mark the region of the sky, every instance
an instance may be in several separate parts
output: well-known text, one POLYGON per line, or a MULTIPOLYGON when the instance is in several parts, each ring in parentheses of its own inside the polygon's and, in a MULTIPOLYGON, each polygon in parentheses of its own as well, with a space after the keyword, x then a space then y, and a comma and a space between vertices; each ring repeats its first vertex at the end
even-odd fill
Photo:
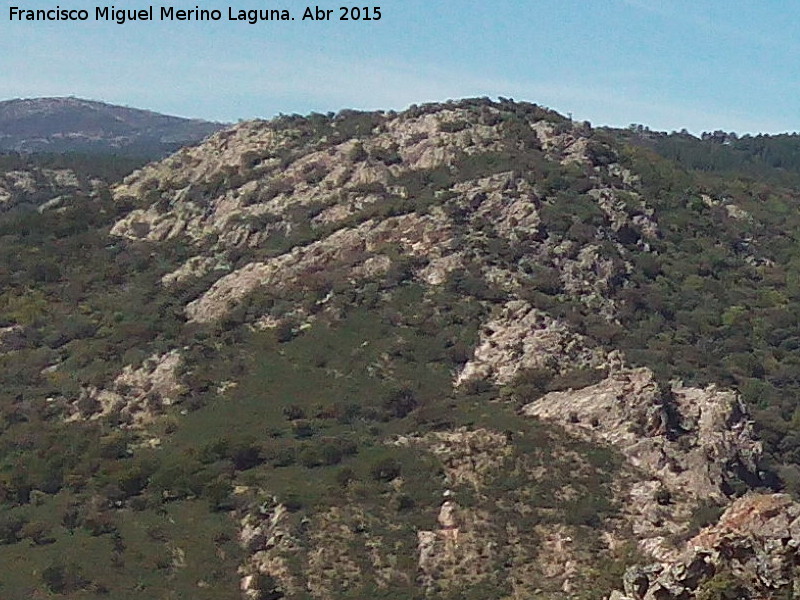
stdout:
POLYGON ((224 14, 220 22, 139 22, 122 25, 93 21, 95 6, 107 6, 100 0, 0 0, 0 99, 46 96, 77 96, 166 113, 228 122, 283 114, 337 111, 344 108, 401 110, 412 104, 476 96, 505 97, 537 103, 596 125, 625 126, 637 122, 657 130, 724 131, 773 133, 800 130, 800 3, 790 0, 375 0, 361 0, 360 6, 381 6, 380 21, 338 21, 340 0, 310 4, 293 0, 176 0, 172 3, 143 0, 118 0, 113 6, 128 9, 167 5, 177 8, 219 8, 224 14), (86 22, 18 22, 9 20, 9 8, 42 9, 55 7, 90 10, 92 19, 86 22), (289 9, 296 21, 251 23, 227 20, 228 6, 238 9, 289 9), (301 20, 305 7, 335 9, 330 22, 301 20))

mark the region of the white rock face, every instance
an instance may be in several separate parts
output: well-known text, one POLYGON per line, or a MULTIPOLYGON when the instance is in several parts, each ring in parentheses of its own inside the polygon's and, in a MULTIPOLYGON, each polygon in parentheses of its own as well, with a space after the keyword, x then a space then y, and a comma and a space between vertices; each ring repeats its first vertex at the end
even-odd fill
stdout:
POLYGON ((240 544, 248 554, 247 561, 238 569, 241 576, 240 586, 244 595, 253 600, 258 600, 261 596, 261 592, 269 590, 261 590, 257 588, 258 575, 266 575, 275 579, 287 593, 298 590, 298 585, 291 576, 286 561, 285 554, 297 550, 296 541, 287 529, 285 523, 288 512, 284 506, 272 500, 260 506, 258 511, 251 512, 240 520, 239 539, 240 544))
POLYGON ((142 366, 136 369, 127 365, 107 389, 90 388, 83 390, 81 397, 73 403, 74 412, 68 420, 91 419, 98 419, 118 410, 121 419, 129 427, 140 428, 152 421, 162 408, 175 402, 183 391, 183 387, 178 378, 178 370, 182 362, 180 351, 175 350, 161 355, 154 355, 145 360, 142 366))
POLYGON ((473 357, 464 367, 456 380, 456 386, 473 379, 488 379, 498 384, 509 384, 518 372, 524 369, 548 367, 558 372, 570 368, 603 366, 604 358, 602 351, 589 349, 581 336, 570 331, 567 326, 521 300, 515 300, 507 303, 495 318, 489 321, 482 327, 480 340, 473 357))
POLYGON ((0 211, 11 208, 19 204, 37 204, 42 211, 42 206, 48 204, 52 206, 62 201, 77 190, 92 191, 97 187, 98 182, 80 178, 73 171, 66 169, 45 169, 31 165, 29 169, 7 171, 0 174, 0 211))
MULTIPOLYGON (((609 292, 632 268, 607 245, 563 243, 542 231, 541 207, 554 201, 533 178, 512 170, 455 182, 450 188, 436 189, 433 204, 401 216, 388 216, 419 200, 419 183, 431 169, 457 172, 466 158, 508 151, 507 130, 500 107, 486 105, 477 110, 449 104, 437 110, 377 116, 370 135, 337 141, 307 137, 308 132, 288 119, 284 123, 248 122, 217 134, 198 147, 184 149, 164 161, 146 166, 112 190, 116 200, 135 199, 138 207, 113 225, 111 235, 154 242, 181 239, 198 253, 162 279, 165 286, 181 285, 219 273, 217 282, 185 308, 190 321, 206 322, 220 319, 248 295, 260 289, 293 289, 320 274, 342 276, 352 281, 378 280, 393 267, 385 247, 416 259, 414 277, 431 285, 443 285, 455 270, 479 266, 480 276, 491 286, 515 298, 530 281, 526 274, 533 263, 560 272, 564 291, 613 323, 617 311, 609 292), (510 255, 516 245, 525 244, 528 264, 502 263, 483 249, 489 237, 505 241, 510 255), (233 273, 225 257, 232 252, 237 260, 254 250, 259 256, 248 265, 236 260, 233 273), (276 246, 287 250, 263 252, 276 246)), ((485 376, 501 384, 517 371, 514 346, 523 345, 522 367, 549 361, 549 345, 569 345, 575 336, 559 323, 532 323, 541 331, 529 334, 517 331, 484 335, 476 355, 457 381, 485 376), (501 346, 500 359, 489 358, 483 345, 491 338, 501 346)), ((556 163, 577 163, 590 174, 602 168, 592 165, 586 125, 533 121, 525 143, 541 146, 547 159, 556 163)), ((657 233, 643 201, 634 218, 626 207, 639 198, 627 185, 602 184, 598 176, 595 187, 586 192, 609 218, 611 232, 629 226, 646 238, 657 233)), ((598 362, 593 357, 568 355, 582 366, 598 362)), ((534 322, 540 317, 517 315, 534 322)), ((329 124, 334 130, 339 126, 335 118, 329 124)))
POLYGON ((756 462, 762 452, 741 399, 734 392, 720 390, 712 386, 703 389, 674 385, 671 391, 672 399, 665 399, 650 369, 623 369, 599 383, 579 390, 549 393, 523 409, 524 414, 561 423, 567 428, 588 437, 610 443, 621 450, 634 466, 644 469, 665 483, 670 489, 679 490, 697 497, 723 500, 727 497, 723 491, 730 466, 739 463, 750 472, 756 472, 756 462))
POLYGON ((720 390, 714 387, 694 388, 676 385, 667 393, 660 389, 649 368, 633 369, 622 368, 598 384, 581 389, 549 393, 524 408, 522 414, 558 423, 569 431, 587 439, 615 446, 641 475, 638 481, 618 491, 623 508, 623 519, 632 530, 644 552, 665 559, 675 555, 675 549, 668 544, 668 537, 685 530, 694 509, 703 502, 711 501, 726 505, 730 491, 730 484, 740 472, 757 479, 757 463, 762 451, 742 401, 734 392, 720 390))
POLYGON ((409 255, 437 257, 448 251, 449 240, 447 223, 442 216, 408 214, 378 222, 370 220, 353 229, 341 229, 319 241, 296 249, 265 262, 252 263, 223 277, 198 299, 187 305, 186 314, 192 321, 205 322, 219 319, 239 301, 254 290, 278 285, 282 286, 301 285, 306 277, 314 273, 346 268, 353 278, 372 278, 385 272, 392 262, 377 253, 388 244, 401 244, 409 255))

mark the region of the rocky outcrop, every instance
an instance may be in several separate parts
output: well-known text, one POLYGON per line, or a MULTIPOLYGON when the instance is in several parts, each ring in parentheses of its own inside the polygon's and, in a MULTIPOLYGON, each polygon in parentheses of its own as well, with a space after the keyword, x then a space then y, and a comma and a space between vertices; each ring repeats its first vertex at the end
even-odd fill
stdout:
POLYGON ((401 244, 410 256, 441 256, 449 244, 447 223, 440 214, 420 216, 412 214, 388 219, 380 222, 370 220, 354 229, 341 229, 324 239, 306 246, 298 247, 287 253, 266 262, 249 264, 217 281, 207 292, 186 307, 187 316, 193 321, 206 322, 220 318, 240 300, 253 291, 278 285, 285 288, 306 283, 311 275, 320 273, 331 274, 339 271, 346 278, 374 278, 384 274, 392 262, 379 252, 393 244, 401 244))
POLYGON ((129 427, 140 428, 149 423, 168 406, 176 402, 180 397, 184 389, 178 378, 178 371, 183 359, 178 349, 168 353, 151 356, 139 367, 126 366, 123 370, 106 389, 89 388, 82 390, 80 397, 72 403, 73 412, 68 420, 97 419, 114 414, 122 425, 129 427))
POLYGON ((675 553, 667 538, 687 530, 691 513, 703 502, 727 503, 735 482, 743 477, 750 483, 758 480, 757 464, 762 451, 742 401, 735 392, 722 390, 715 387, 695 388, 674 384, 668 390, 659 385, 648 368, 632 369, 622 367, 598 384, 581 389, 547 394, 522 410, 526 415, 557 422, 567 430, 588 439, 617 447, 640 474, 639 480, 622 490, 626 519, 643 549, 657 556, 669 556, 675 553))
POLYGON ((570 331, 567 326, 521 300, 515 300, 508 303, 499 310, 497 316, 487 322, 481 329, 481 337, 472 359, 468 361, 456 379, 456 386, 475 379, 488 379, 498 384, 509 384, 520 370, 535 368, 549 368, 558 373, 566 368, 595 367, 604 364, 603 351, 590 349, 581 336, 570 331))
POLYGON ((231 235, 231 229, 240 229, 248 217, 267 216, 281 220, 298 207, 320 207, 311 223, 317 226, 330 226, 345 220, 379 201, 382 195, 368 192, 371 185, 398 197, 408 194, 403 186, 386 187, 390 181, 410 172, 451 164, 460 155, 492 150, 503 139, 498 126, 475 125, 458 132, 442 131, 441 124, 465 119, 469 114, 462 108, 417 117, 386 119, 370 138, 358 141, 350 139, 322 149, 297 143, 301 135, 296 128, 259 121, 250 122, 214 136, 202 147, 185 149, 162 162, 149 166, 125 180, 114 192, 117 198, 159 197, 158 205, 134 211, 115 225, 112 234, 135 239, 168 239, 184 233, 191 239, 200 241, 213 234, 228 240, 241 240, 241 236, 231 235), (294 160, 286 161, 277 157, 294 154, 294 160))
POLYGON ((610 600, 649 600, 695 598, 735 598, 739 599, 794 598, 799 593, 797 568, 800 563, 800 505, 784 494, 751 494, 737 500, 724 512, 718 523, 705 529, 688 541, 682 553, 673 561, 633 567, 626 572, 624 579, 624 591, 615 591, 610 600))
POLYGON ((751 473, 756 473, 756 464, 761 452, 761 444, 757 442, 744 405, 735 392, 717 389, 714 385, 703 389, 674 385, 670 391, 660 388, 649 368, 620 370, 596 385, 578 390, 550 393, 524 408, 524 414, 547 420, 556 420, 568 429, 590 438, 606 442, 618 447, 634 466, 659 477, 671 488, 705 498, 724 500, 727 483, 733 470, 740 467, 751 473))
MULTIPOLYGON (((290 287, 309 271, 343 269, 343 276, 379 278, 389 267, 380 247, 390 244, 419 261, 414 276, 431 285, 443 284, 454 271, 477 263, 487 284, 514 296, 529 283, 525 275, 532 265, 545 265, 562 276, 563 291, 612 321, 616 310, 609 291, 628 275, 630 267, 612 247, 543 238, 541 208, 552 201, 536 179, 514 170, 455 180, 435 190, 435 209, 425 200, 418 211, 412 207, 431 191, 420 192, 438 172, 458 172, 460 162, 491 160, 493 155, 509 151, 502 106, 489 103, 474 108, 456 103, 398 114, 373 113, 362 118, 372 126, 369 134, 343 138, 338 131, 354 116, 345 114, 326 121, 328 136, 312 136, 304 119, 247 122, 215 135, 200 147, 184 149, 167 159, 139 170, 112 191, 115 198, 138 206, 112 226, 111 235, 156 242, 180 238, 199 252, 163 281, 167 285, 208 277, 219 269, 219 281, 186 309, 191 321, 217 320, 254 289, 290 287), (497 257, 485 256, 487 240, 495 238, 526 246, 528 264, 497 264, 497 257), (225 273, 226 252, 239 257, 244 249, 260 256, 249 264, 237 261, 236 270, 225 273), (342 257, 362 252, 357 261, 342 257)), ((590 129, 581 124, 547 122, 544 111, 532 111, 519 124, 524 143, 537 147, 541 138, 546 158, 557 163, 577 161, 586 168, 595 169, 588 154, 590 129)), ((654 236, 655 225, 634 191, 602 184, 599 175, 587 194, 608 216, 611 234, 597 230, 595 237, 599 241, 626 229, 628 235, 654 236)))
POLYGON ((246 563, 240 568, 241 580, 241 589, 245 597, 252 600, 260 600, 270 594, 283 594, 295 592, 299 589, 299 584, 292 575, 287 563, 286 555, 295 552, 298 546, 297 540, 291 535, 286 522, 289 514, 285 506, 270 498, 260 504, 240 520, 239 543, 248 555, 246 563))
POLYGON ((491 533, 491 516, 479 511, 462 509, 453 500, 444 500, 437 518, 439 528, 434 530, 422 530, 418 532, 418 564, 420 572, 420 582, 428 592, 441 592, 449 589, 468 588, 491 580, 493 575, 493 567, 502 551, 501 546, 491 533))
POLYGON ((105 185, 98 180, 84 176, 80 176, 70 169, 46 169, 32 163, 16 169, 0 172, 0 213, 14 209, 28 209, 37 208, 41 211, 58 206, 77 193, 92 194, 105 185))
MULTIPOLYGON (((415 565, 422 587, 431 594, 497 583, 497 573, 508 573, 518 597, 536 593, 537 579, 569 596, 585 577, 597 551, 611 551, 633 540, 641 555, 671 560, 680 552, 674 541, 688 534, 690 517, 703 502, 727 504, 739 480, 758 481, 757 462, 761 452, 741 401, 732 391, 658 384, 650 370, 625 368, 621 355, 590 341, 619 326, 621 295, 637 262, 632 252, 648 252, 659 231, 653 212, 637 188, 637 177, 614 162, 613 150, 591 134, 590 126, 544 117, 535 111, 508 113, 488 102, 475 110, 458 104, 394 114, 325 117, 244 123, 134 174, 114 190, 115 198, 137 206, 113 226, 111 235, 153 243, 170 240, 183 242, 182 265, 161 278, 164 286, 192 293, 184 313, 193 326, 241 315, 256 329, 292 324, 334 321, 342 288, 363 290, 368 282, 386 301, 399 285, 426 283, 425 303, 439 294, 464 293, 479 310, 469 323, 478 339, 470 358, 453 378, 456 388, 481 380, 505 387, 528 370, 564 376, 575 369, 607 378, 594 386, 548 394, 524 409, 523 414, 556 423, 559 441, 584 445, 546 459, 572 468, 571 476, 544 492, 550 465, 516 455, 508 436, 486 428, 408 434, 390 443, 418 447, 438 460, 448 494, 427 522, 410 531, 404 547, 385 548, 378 535, 364 532, 381 519, 400 531, 392 513, 365 516, 355 507, 312 510, 296 533, 289 530, 290 517, 279 506, 257 507, 240 524, 248 559, 243 569, 243 591, 257 599, 265 580, 287 596, 297 591, 322 599, 366 585, 391 586, 398 576, 397 562, 415 565), (611 475, 587 458, 598 444, 616 448, 608 462, 626 463, 611 475), (500 472, 523 487, 487 500, 500 472), (557 523, 562 505, 575 506, 578 514, 569 524, 557 523), (590 552, 580 533, 586 526, 599 532, 590 552), (259 316, 256 294, 277 300, 259 316), (286 565, 300 561, 309 567, 300 577, 286 565)), ((95 395, 105 407, 141 397, 147 386, 134 381, 127 397, 115 385, 95 395)), ((387 484, 384 500, 397 501, 404 484, 401 477, 387 484)))
POLYGON ((432 432, 423 436, 401 436, 392 443, 399 446, 418 446, 430 452, 440 460, 444 469, 446 482, 449 487, 467 483, 479 490, 490 478, 495 477, 505 460, 510 456, 511 448, 509 441, 504 434, 486 429, 476 429, 458 428, 452 431, 440 432, 432 432))

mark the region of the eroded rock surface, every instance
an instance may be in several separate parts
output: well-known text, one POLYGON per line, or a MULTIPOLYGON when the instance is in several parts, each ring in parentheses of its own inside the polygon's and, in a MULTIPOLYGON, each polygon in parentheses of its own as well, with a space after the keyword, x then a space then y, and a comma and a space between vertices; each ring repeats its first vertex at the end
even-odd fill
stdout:
POLYGON ((541 368, 550 368, 558 372, 568 366, 572 368, 600 366, 604 362, 602 351, 589 349, 580 335, 573 333, 567 326, 521 300, 515 300, 506 304, 496 317, 486 323, 481 330, 481 339, 471 360, 466 364, 456 380, 456 385, 475 379, 489 379, 498 384, 508 384, 522 369, 541 368))
POLYGON ((686 530, 692 511, 704 502, 727 503, 736 482, 743 478, 751 482, 759 480, 757 464, 762 451, 742 401, 735 393, 713 387, 693 388, 675 384, 668 390, 658 384, 650 370, 622 368, 598 384, 581 389, 550 393, 523 408, 524 414, 556 422, 577 435, 616 447, 641 474, 640 480, 620 490, 628 521, 643 550, 658 556, 669 556, 675 552, 666 538, 686 530))
POLYGON ((717 524, 708 527, 687 542, 684 551, 673 561, 629 568, 624 577, 624 590, 613 593, 610 600, 648 600, 694 598, 733 598, 750 599, 773 598, 794 598, 800 590, 797 585, 797 566, 800 561, 800 505, 784 494, 751 494, 734 501, 723 514, 717 524))
POLYGON ((106 389, 88 388, 83 390, 80 397, 72 404, 73 412, 69 420, 90 419, 98 419, 115 413, 120 423, 129 427, 140 428, 149 423, 167 407, 177 401, 184 389, 178 378, 178 370, 182 362, 182 357, 178 349, 168 353, 151 356, 139 367, 126 366, 106 389))

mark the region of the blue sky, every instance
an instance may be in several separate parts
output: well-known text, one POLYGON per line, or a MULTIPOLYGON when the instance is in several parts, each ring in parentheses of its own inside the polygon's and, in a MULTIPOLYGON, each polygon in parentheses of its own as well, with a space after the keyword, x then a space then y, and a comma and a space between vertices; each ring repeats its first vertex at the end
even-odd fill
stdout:
MULTIPOLYGON (((120 26, 110 23, 9 23, 9 5, 43 9, 58 4, 49 0, 2 0, 0 15, 0 98, 73 95, 182 115, 229 121, 287 113, 328 112, 343 108, 400 109, 410 104, 472 96, 502 96, 535 102, 599 125, 625 126, 636 121, 663 130, 687 128, 694 132, 717 129, 751 132, 800 131, 800 4, 790 0, 518 0, 377 0, 384 18, 375 23, 300 22, 306 3, 293 0, 236 0, 234 8, 288 8, 299 18, 291 23, 139 23, 120 26)), ((226 0, 175 0, 175 8, 227 8, 226 0)), ((59 0, 61 8, 88 8, 103 4, 94 0, 59 0)), ((117 8, 139 8, 151 4, 145 0, 118 0, 117 8)), ((335 8, 342 3, 319 0, 319 7, 335 8)))

